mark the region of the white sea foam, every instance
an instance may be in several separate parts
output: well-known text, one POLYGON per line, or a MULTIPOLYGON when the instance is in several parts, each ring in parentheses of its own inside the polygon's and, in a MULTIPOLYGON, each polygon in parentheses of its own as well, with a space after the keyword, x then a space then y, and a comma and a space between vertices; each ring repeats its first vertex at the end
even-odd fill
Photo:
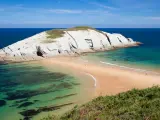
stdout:
POLYGON ((160 75, 160 73, 155 72, 147 70, 134 68, 130 67, 123 66, 111 63, 100 61, 100 63, 107 64, 107 65, 116 66, 121 68, 128 69, 140 72, 148 72, 153 73, 159 75, 160 75))
POLYGON ((87 75, 91 77, 93 77, 91 78, 95 81, 94 85, 96 88, 97 84, 97 79, 92 75, 88 73, 84 73, 87 75))

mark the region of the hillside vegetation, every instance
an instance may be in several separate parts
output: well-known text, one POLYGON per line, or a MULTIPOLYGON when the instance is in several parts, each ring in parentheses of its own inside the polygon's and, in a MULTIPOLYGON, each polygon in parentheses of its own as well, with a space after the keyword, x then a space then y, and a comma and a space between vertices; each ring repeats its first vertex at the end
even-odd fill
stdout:
POLYGON ((85 30, 91 29, 96 30, 96 29, 86 26, 79 26, 75 27, 66 29, 55 29, 47 31, 45 32, 48 34, 48 38, 56 39, 54 38, 64 37, 62 36, 66 33, 63 31, 72 31, 85 30))
POLYGON ((160 118, 160 87, 153 87, 148 89, 140 90, 134 89, 125 93, 121 93, 117 95, 113 96, 98 97, 90 102, 79 107, 77 106, 75 107, 70 111, 60 117, 52 116, 49 117, 42 120, 159 120, 160 118))

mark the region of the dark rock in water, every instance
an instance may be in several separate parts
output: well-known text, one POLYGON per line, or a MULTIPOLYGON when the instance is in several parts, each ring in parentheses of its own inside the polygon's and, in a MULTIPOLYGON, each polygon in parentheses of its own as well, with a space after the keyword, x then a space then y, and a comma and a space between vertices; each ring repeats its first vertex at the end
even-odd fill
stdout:
POLYGON ((40 111, 32 109, 31 110, 27 110, 19 113, 25 117, 31 117, 36 115, 40 113, 40 111))
POLYGON ((35 103, 31 102, 24 102, 26 103, 22 103, 22 104, 17 107, 19 108, 26 107, 31 105, 35 103))
POLYGON ((6 101, 4 100, 0 100, 0 107, 6 105, 6 101))
POLYGON ((80 85, 82 84, 78 83, 72 82, 73 85, 80 85))
POLYGON ((7 97, 4 99, 11 100, 26 99, 28 99, 34 96, 40 95, 43 94, 47 94, 48 93, 58 91, 54 89, 56 88, 56 85, 55 84, 52 84, 46 87, 44 87, 34 90, 17 90, 13 92, 8 92, 6 93, 7 97))
POLYGON ((31 117, 24 117, 24 119, 22 120, 31 120, 31 117))
POLYGON ((1 83, 0 82, 0 87, 4 89, 10 88, 8 89, 10 89, 19 85, 18 83, 8 80, 5 81, 1 83))
POLYGON ((10 106, 8 107, 18 107, 20 103, 27 102, 29 100, 27 99, 24 99, 16 101, 10 106))
POLYGON ((39 102, 41 100, 34 100, 34 102, 39 102))
POLYGON ((35 109, 27 110, 20 112, 21 115, 24 116, 24 120, 28 120, 34 116, 37 115, 42 112, 46 112, 61 109, 59 108, 66 106, 74 104, 72 103, 66 103, 68 104, 64 104, 55 106, 51 106, 47 107, 49 106, 43 107, 41 107, 36 110, 35 109))
POLYGON ((55 92, 55 90, 50 90, 39 88, 41 89, 35 90, 18 90, 13 92, 9 92, 5 94, 8 96, 4 99, 11 100, 16 100, 21 99, 30 98, 34 96, 36 96, 42 94, 46 94, 51 92, 55 92))
POLYGON ((11 88, 3 87, 0 85, 0 92, 4 93, 10 91, 14 90, 10 87, 11 88))
MULTIPOLYGON (((16 80, 17 83, 24 85, 31 85, 42 84, 48 82, 54 82, 58 81, 57 82, 64 79, 67 75, 65 74, 59 73, 55 73, 46 71, 42 71, 38 70, 36 72, 32 71, 34 72, 30 72, 29 71, 27 67, 27 71, 23 74, 19 74, 21 75, 22 78, 23 76, 23 80, 19 79, 16 80), (28 72, 30 73, 27 74, 25 73, 28 72), (29 74, 31 75, 29 77, 28 74, 29 74), (47 80, 46 78, 47 75, 47 80)), ((34 70, 36 69, 34 68, 33 68, 34 70)))
POLYGON ((72 84, 71 84, 67 82, 62 82, 64 83, 60 83, 60 84, 56 86, 56 89, 61 89, 68 88, 66 89, 72 88, 72 84))
POLYGON ((69 103, 60 105, 54 106, 47 107, 49 106, 45 107, 41 107, 37 110, 41 112, 46 112, 55 110, 60 109, 60 108, 66 106, 74 104, 72 103, 69 103))
POLYGON ((19 105, 16 103, 10 106, 8 107, 17 107, 19 105))
POLYGON ((21 99, 23 100, 15 101, 15 103, 19 103, 26 102, 29 100, 27 99, 21 99))
POLYGON ((32 94, 36 94, 32 91, 22 90, 18 90, 14 92, 9 92, 5 95, 7 95, 7 98, 5 99, 10 100, 22 99, 30 97, 32 94))

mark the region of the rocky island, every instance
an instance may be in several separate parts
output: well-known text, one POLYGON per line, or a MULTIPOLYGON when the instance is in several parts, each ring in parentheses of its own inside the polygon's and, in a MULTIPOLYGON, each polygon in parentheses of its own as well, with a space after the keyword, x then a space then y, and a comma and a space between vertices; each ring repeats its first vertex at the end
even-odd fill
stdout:
POLYGON ((72 56, 79 55, 83 53, 93 52, 110 50, 112 49, 124 47, 134 46, 139 44, 140 43, 134 41, 130 38, 127 38, 120 34, 117 34, 113 33, 113 34, 97 30, 93 28, 84 26, 79 26, 81 27, 77 27, 66 29, 55 29, 47 31, 45 31, 25 39, 17 42, 4 48, 0 50, 0 61, 11 62, 19 61, 23 61, 38 60, 45 57, 64 56, 72 56))

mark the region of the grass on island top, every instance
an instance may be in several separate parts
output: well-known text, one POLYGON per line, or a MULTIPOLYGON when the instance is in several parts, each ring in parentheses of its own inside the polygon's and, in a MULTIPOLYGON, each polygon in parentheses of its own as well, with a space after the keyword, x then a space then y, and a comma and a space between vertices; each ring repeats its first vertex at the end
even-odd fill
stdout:
POLYGON ((77 26, 79 27, 75 27, 66 29, 55 29, 47 31, 46 32, 48 35, 47 39, 48 37, 48 39, 43 42, 46 43, 51 43, 56 41, 54 39, 58 38, 63 37, 63 35, 66 33, 63 31, 72 31, 85 30, 91 29, 97 31, 99 31, 91 27, 85 26, 77 26))
POLYGON ((121 93, 117 95, 113 96, 97 97, 99 98, 94 99, 90 102, 79 107, 77 106, 72 109, 72 110, 66 113, 60 117, 54 116, 50 116, 42 120, 159 120, 160 118, 160 87, 153 87, 148 89, 140 90, 134 89, 125 93, 121 93))

